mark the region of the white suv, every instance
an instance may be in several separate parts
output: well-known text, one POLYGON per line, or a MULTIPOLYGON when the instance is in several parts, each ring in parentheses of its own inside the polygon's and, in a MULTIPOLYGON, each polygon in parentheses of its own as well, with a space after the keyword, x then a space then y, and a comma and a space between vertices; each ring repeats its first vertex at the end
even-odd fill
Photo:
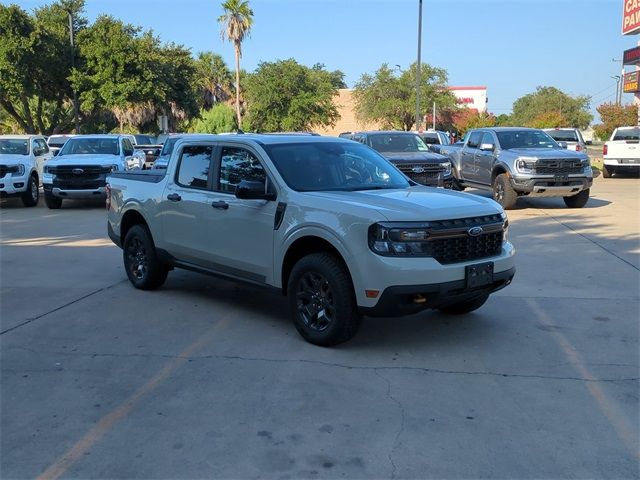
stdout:
POLYGON ((28 207, 36 206, 39 199, 39 189, 42 177, 44 163, 52 157, 44 137, 36 135, 1 135, 0 140, 0 197, 20 197, 24 205, 28 207))

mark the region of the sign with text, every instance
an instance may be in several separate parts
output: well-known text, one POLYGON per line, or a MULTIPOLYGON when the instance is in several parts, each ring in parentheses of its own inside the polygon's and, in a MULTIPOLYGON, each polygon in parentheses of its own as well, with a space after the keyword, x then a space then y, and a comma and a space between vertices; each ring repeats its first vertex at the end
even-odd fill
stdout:
POLYGON ((640 0, 623 0, 623 15, 622 34, 625 35, 637 34, 640 30, 640 0))
POLYGON ((640 64, 640 45, 639 47, 635 47, 631 49, 625 50, 623 56, 623 61, 624 65, 636 65, 640 64))
POLYGON ((639 84, 639 74, 638 70, 633 72, 629 72, 624 75, 624 80, 623 89, 624 93, 636 93, 640 91, 639 84))

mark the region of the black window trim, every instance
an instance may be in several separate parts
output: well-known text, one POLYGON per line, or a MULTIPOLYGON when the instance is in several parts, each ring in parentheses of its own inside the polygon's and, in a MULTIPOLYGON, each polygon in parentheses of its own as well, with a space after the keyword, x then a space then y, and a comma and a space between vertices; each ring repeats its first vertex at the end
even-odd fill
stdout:
MULTIPOLYGON (((192 142, 186 142, 181 144, 177 153, 175 146, 171 155, 179 154, 178 162, 174 174, 173 182, 177 186, 184 189, 193 190, 204 192, 212 192, 214 169, 214 164, 213 162, 216 155, 216 151, 218 147, 215 143, 211 142, 194 141, 192 142), (179 180, 179 174, 183 156, 183 152, 186 147, 212 147, 212 152, 209 158, 209 171, 207 181, 207 186, 203 188, 201 187, 188 186, 180 183, 179 180)), ((181 139, 177 141, 183 140, 181 139)))

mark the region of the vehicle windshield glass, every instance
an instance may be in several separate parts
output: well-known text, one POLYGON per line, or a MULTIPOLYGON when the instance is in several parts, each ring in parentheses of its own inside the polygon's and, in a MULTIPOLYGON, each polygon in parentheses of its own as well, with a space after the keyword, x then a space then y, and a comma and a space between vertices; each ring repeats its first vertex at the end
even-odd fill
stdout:
POLYGON ((176 142, 182 137, 168 137, 170 138, 166 138, 162 149, 160 154, 161 156, 170 155, 172 152, 176 142))
POLYGON ((134 135, 137 144, 140 145, 151 145, 155 143, 155 140, 153 136, 148 135, 144 135, 138 134, 139 135, 134 135))
POLYGON ((436 133, 430 134, 426 133, 421 135, 421 138, 425 144, 440 144, 439 139, 437 134, 436 133))
POLYGON ((347 191, 404 188, 409 187, 409 182, 394 166, 373 150, 362 144, 347 142, 320 142, 316 143, 296 143, 265 145, 264 148, 289 187, 297 191, 347 191))
POLYGON ((640 128, 634 128, 632 129, 618 129, 615 134, 613 140, 640 140, 640 128))
POLYGON ((577 142, 579 141, 575 130, 553 130, 547 132, 553 139, 557 141, 572 142, 577 142))
POLYGON ((66 143, 69 138, 70 137, 50 137, 47 142, 48 146, 53 147, 61 147, 66 143))
POLYGON ((549 135, 542 131, 536 130, 514 130, 510 131, 496 132, 501 148, 506 150, 513 149, 538 149, 542 148, 559 149, 560 147, 549 135))
POLYGON ((58 155, 94 154, 111 155, 119 155, 119 140, 116 138, 71 138, 65 143, 58 155))
POLYGON ((418 135, 408 134, 391 134, 378 134, 370 135, 370 139, 371 147, 380 152, 425 152, 430 150, 418 135))
POLYGON ((0 139, 0 154, 29 155, 29 139, 0 139))

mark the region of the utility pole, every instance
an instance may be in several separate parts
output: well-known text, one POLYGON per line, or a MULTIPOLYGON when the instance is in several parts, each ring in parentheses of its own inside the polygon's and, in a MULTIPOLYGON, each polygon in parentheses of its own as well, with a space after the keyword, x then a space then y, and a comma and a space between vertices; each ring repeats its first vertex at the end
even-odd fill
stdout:
POLYGON ((610 77, 616 80, 616 105, 619 105, 618 100, 619 95, 621 88, 620 90, 621 77, 618 75, 617 75, 610 77))
POLYGON ((420 105, 420 95, 421 73, 421 45, 422 23, 422 0, 419 0, 418 25, 418 33, 417 56, 416 83, 416 130, 420 130, 421 126, 420 105))
POLYGON ((616 93, 616 102, 615 100, 616 105, 621 105, 622 103, 623 92, 625 72, 624 63, 624 58, 620 60, 614 58, 610 61, 615 62, 621 61, 621 72, 619 84, 619 88, 617 88, 616 93))
MULTIPOLYGON (((75 67, 75 54, 74 37, 73 18, 73 14, 71 10, 68 10, 69 28, 70 34, 71 56, 71 65, 73 70, 75 67)), ((74 113, 76 134, 80 134, 79 109, 76 89, 73 88, 73 95, 74 113)))

